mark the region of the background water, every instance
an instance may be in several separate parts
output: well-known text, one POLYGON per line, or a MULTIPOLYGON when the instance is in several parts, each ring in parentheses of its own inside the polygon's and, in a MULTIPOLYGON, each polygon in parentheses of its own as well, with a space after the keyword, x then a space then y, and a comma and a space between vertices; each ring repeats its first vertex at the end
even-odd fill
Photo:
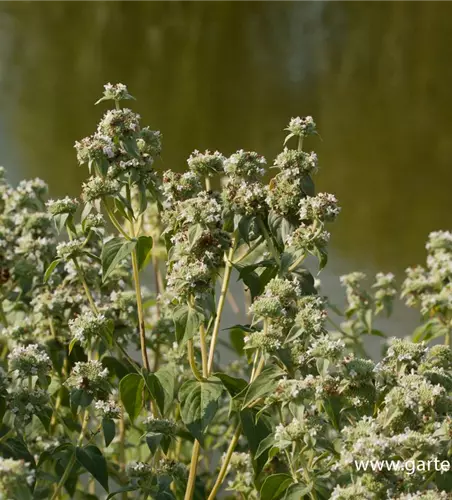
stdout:
MULTIPOLYGON (((370 273, 393 270, 401 281, 405 267, 425 260, 424 241, 431 230, 451 227, 452 135, 452 3, 442 2, 196 2, 94 2, 0 3, 0 8, 0 163, 7 167, 10 180, 39 175, 49 183, 52 196, 78 195, 87 170, 76 165, 73 142, 91 133, 103 110, 93 106, 105 82, 125 82, 138 100, 133 106, 142 114, 144 123, 162 131, 164 138, 163 168, 185 169, 185 160, 193 149, 218 149, 228 155, 239 148, 258 150, 270 160, 281 150, 284 127, 291 116, 311 114, 316 118, 321 139, 310 139, 308 146, 319 153, 321 172, 315 180, 319 191, 335 192, 344 210, 332 230, 331 263, 324 278, 326 289, 338 297, 337 275, 357 269, 370 273)), ((417 315, 400 308, 390 326, 391 334, 407 333, 417 315)))

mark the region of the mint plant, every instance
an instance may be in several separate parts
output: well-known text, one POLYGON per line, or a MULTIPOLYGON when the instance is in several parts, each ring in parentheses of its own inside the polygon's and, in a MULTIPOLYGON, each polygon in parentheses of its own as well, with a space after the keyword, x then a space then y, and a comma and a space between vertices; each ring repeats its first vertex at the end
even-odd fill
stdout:
POLYGON ((318 169, 317 155, 304 149, 317 133, 313 118, 291 118, 282 150, 270 167, 259 153, 239 150, 228 157, 217 151, 192 152, 183 173, 156 170, 162 147, 162 135, 141 124, 140 116, 122 104, 133 99, 125 85, 106 85, 99 105, 114 105, 103 115, 94 134, 75 143, 77 159, 88 175, 78 199, 47 200, 47 186, 39 179, 10 186, 0 172, 0 362, 0 498, 7 500, 57 499, 217 499, 424 499, 451 498, 452 476, 447 470, 383 469, 377 473, 356 467, 356 461, 387 460, 447 462, 451 454, 452 358, 450 347, 452 234, 443 231, 429 235, 427 267, 409 269, 401 293, 410 306, 420 306, 424 321, 411 340, 391 338, 382 359, 376 363, 365 354, 364 335, 387 336, 377 327, 379 314, 390 314, 397 291, 394 275, 379 273, 370 289, 366 289, 362 272, 342 277, 348 307, 342 312, 321 294, 315 276, 327 265, 329 228, 341 212, 334 194, 316 193, 312 177, 318 169), (248 324, 227 323, 224 313, 232 280, 243 283, 243 298, 234 298, 249 319, 248 324), (226 345, 237 357, 225 366, 218 352, 226 345), (144 286, 143 272, 152 277, 152 291, 144 286), (444 337, 446 345, 427 346, 427 342, 444 337), (318 265, 308 270, 306 257, 313 256, 318 265))

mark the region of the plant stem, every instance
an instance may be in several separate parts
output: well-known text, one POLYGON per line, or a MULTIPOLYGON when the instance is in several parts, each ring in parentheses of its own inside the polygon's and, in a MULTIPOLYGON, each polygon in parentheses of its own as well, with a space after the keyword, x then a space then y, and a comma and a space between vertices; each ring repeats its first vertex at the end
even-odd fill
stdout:
POLYGON ((206 333, 204 325, 205 324, 201 324, 199 329, 200 339, 201 350, 202 364, 202 370, 203 376, 204 378, 208 378, 208 354, 207 350, 206 333))
POLYGON ((272 238, 268 232, 263 221, 262 221, 260 217, 257 217, 257 221, 258 225, 262 232, 274 259, 278 265, 279 267, 280 263, 280 258, 279 253, 274 243, 272 238))
POLYGON ((297 268, 303 261, 305 259, 306 255, 304 252, 294 263, 289 266, 288 271, 291 272, 297 268))
POLYGON ((194 441, 192 452, 192 457, 190 465, 189 476, 187 484, 186 492, 185 493, 184 500, 192 500, 194 492, 195 485, 196 479, 197 466, 199 457, 200 449, 200 443, 196 440, 194 441))
POLYGON ((302 151, 303 141, 303 137, 301 134, 298 139, 298 151, 302 151))
POLYGON ((4 327, 6 328, 8 327, 8 323, 6 315, 3 308, 3 303, 2 305, 3 298, 2 301, 0 303, 0 320, 4 327))
POLYGON ((103 203, 107 213, 112 223, 115 227, 127 240, 131 240, 130 236, 124 231, 116 217, 108 205, 106 201, 107 200, 103 200, 103 203))
POLYGON ((80 281, 81 281, 83 287, 88 300, 92 309, 95 314, 99 314, 99 312, 88 286, 82 270, 80 266, 76 257, 73 257, 73 261, 80 281))
POLYGON ((262 235, 260 235, 256 240, 248 249, 245 253, 237 258, 234 262, 234 264, 237 264, 251 254, 262 242, 262 235))
MULTIPOLYGON (((74 450, 61 478, 53 495, 51 500, 55 500, 60 497, 61 491, 65 484, 76 461, 76 454, 75 450, 74 450)), ((82 426, 80 434, 77 441, 77 447, 81 446, 83 442, 84 435, 89 421, 89 410, 85 409, 82 419, 82 426)))
POLYGON ((286 448, 284 451, 285 451, 286 458, 288 462, 289 468, 294 482, 297 482, 297 477, 296 472, 294 469, 291 458, 290 457, 289 453, 286 448))
POLYGON ((212 370, 214 359, 215 350, 219 332, 222 313, 224 308, 225 301, 229 285, 232 269, 232 261, 236 246, 236 240, 234 237, 226 262, 220 296, 217 308, 216 316, 212 334, 207 367, 207 376, 209 376, 212 370))
MULTIPOLYGON (((214 500, 216 495, 224 480, 227 474, 227 470, 233 453, 240 437, 242 429, 240 422, 237 426, 227 451, 216 480, 211 492, 209 496, 208 495, 208 500, 214 500)), ((257 355, 254 360, 252 374, 250 380, 251 384, 261 372, 264 366, 265 362, 265 357, 262 355, 258 366, 256 368, 257 355)))
MULTIPOLYGON (((158 300, 158 298, 162 290, 162 285, 160 271, 157 260, 153 254, 152 259, 152 263, 154 274, 155 279, 156 301, 156 307, 157 319, 160 319, 161 315, 160 306, 158 300)), ((153 372, 156 372, 158 370, 160 359, 160 344, 158 338, 155 346, 154 353, 153 372)))
POLYGON ((141 293, 141 288, 139 274, 138 263, 136 249, 132 253, 132 259, 133 275, 135 286, 136 297, 138 313, 140 340, 142 358, 143 364, 147 371, 150 371, 150 365, 148 356, 146 348, 146 336, 141 293))
POLYGON ((197 367, 195 358, 194 354, 193 341, 191 339, 187 341, 188 359, 192 372, 195 377, 198 381, 202 382, 203 378, 197 367))
MULTIPOLYGON (((125 472, 126 463, 125 448, 125 429, 124 410, 121 404, 121 409, 119 429, 119 465, 121 472, 125 472)), ((127 492, 123 492, 121 496, 122 500, 128 500, 127 492)))
POLYGON ((225 456, 217 478, 208 498, 208 500, 214 500, 218 491, 222 484, 227 474, 227 470, 233 453, 238 442, 241 434, 241 424, 238 424, 236 428, 233 436, 225 456))

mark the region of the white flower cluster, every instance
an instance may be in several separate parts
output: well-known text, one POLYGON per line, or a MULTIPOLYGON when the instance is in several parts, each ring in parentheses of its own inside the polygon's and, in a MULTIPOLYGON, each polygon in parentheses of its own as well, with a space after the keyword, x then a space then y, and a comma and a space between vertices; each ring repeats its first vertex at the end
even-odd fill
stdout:
POLYGON ((67 196, 65 198, 56 200, 49 200, 45 203, 48 210, 52 215, 71 214, 75 213, 79 205, 78 200, 71 198, 67 196))
POLYGON ((102 199, 108 196, 112 196, 117 195, 120 189, 120 185, 118 181, 114 179, 105 178, 97 177, 90 177, 88 181, 82 185, 82 197, 85 202, 93 202, 97 200, 102 199))
POLYGON ((16 418, 16 421, 25 425, 32 421, 33 416, 45 414, 45 412, 49 410, 49 395, 45 390, 39 389, 30 390, 24 387, 19 387, 9 394, 7 401, 7 407, 16 418))
POLYGON ((127 86, 121 83, 114 84, 108 83, 104 85, 104 96, 98 102, 105 100, 113 100, 118 101, 122 100, 135 99, 128 92, 127 86))
POLYGON ((276 445, 284 446, 285 442, 289 442, 301 440, 304 436, 306 432, 305 425, 297 419, 293 417, 293 420, 289 424, 285 425, 281 423, 276 427, 274 435, 276 445))
MULTIPOLYGON (((253 484, 253 480, 254 476, 253 471, 251 455, 247 453, 234 452, 230 459, 227 471, 230 474, 235 473, 234 478, 228 482, 228 490, 235 491, 244 495, 248 498, 252 498, 253 484)), ((225 455, 223 455, 224 460, 225 455)))
POLYGON ((201 176, 211 176, 218 173, 222 172, 224 168, 224 163, 226 159, 220 152, 216 151, 212 153, 208 150, 202 153, 197 150, 195 150, 190 156, 187 161, 189 169, 193 172, 201 176))
POLYGON ((299 216, 301 220, 318 220, 322 222, 332 222, 336 219, 340 212, 340 207, 338 206, 338 202, 336 198, 333 194, 325 193, 320 193, 315 196, 309 196, 301 200, 299 204, 299 216))
POLYGON ((344 351, 345 347, 345 343, 340 339, 336 340, 332 340, 329 334, 325 334, 317 338, 313 342, 306 352, 306 356, 314 358, 322 358, 327 359, 331 361, 336 361, 343 356, 344 351))
POLYGON ((94 395, 102 394, 108 390, 108 369, 104 367, 99 360, 93 360, 86 362, 76 362, 69 377, 64 384, 71 389, 80 389, 85 391, 89 394, 94 395))
POLYGON ((176 202, 183 201, 196 196, 202 191, 201 182, 199 176, 196 172, 189 171, 182 174, 169 170, 164 172, 162 179, 162 185, 161 189, 164 197, 164 206, 168 208, 173 207, 176 202))
POLYGON ((108 419, 116 419, 120 418, 121 414, 121 410, 119 406, 115 401, 111 400, 98 400, 94 402, 94 406, 99 415, 103 418, 108 419))
POLYGON ((82 255, 84 242, 80 239, 75 239, 70 241, 64 241, 59 243, 56 248, 58 257, 64 260, 69 260, 82 255))
POLYGON ((296 117, 291 119, 287 128, 285 129, 295 136, 306 137, 312 135, 316 133, 316 125, 314 121, 312 116, 308 116, 304 117, 296 117))
POLYGON ((224 161, 224 170, 227 175, 231 177, 238 177, 247 180, 256 180, 264 175, 265 171, 266 159, 262 156, 255 152, 244 151, 243 149, 233 154, 224 161))
POLYGON ((87 311, 75 319, 69 321, 69 327, 73 338, 83 344, 95 337, 99 337, 101 333, 101 330, 107 327, 109 321, 104 314, 95 314, 90 311, 87 311))
POLYGON ((8 364, 10 372, 15 370, 20 378, 24 378, 37 375, 46 375, 51 368, 51 361, 44 348, 37 344, 30 344, 25 347, 21 346, 15 347, 8 356, 8 364))
POLYGON ((276 278, 272 278, 266 286, 263 294, 255 300, 249 309, 249 312, 257 317, 277 318, 288 314, 291 307, 295 305, 295 302, 301 292, 301 291, 297 283, 286 279, 276 278))
POLYGON ((31 466, 31 464, 22 460, 17 460, 10 458, 6 458, 0 457, 0 498, 3 500, 13 500, 17 499, 16 494, 25 484, 29 487, 33 485, 35 478, 35 473, 31 466))
POLYGON ((362 281, 366 279, 366 275, 361 272, 353 272, 346 275, 342 275, 340 278, 341 285, 345 287, 348 306, 347 312, 350 314, 358 310, 367 308, 369 306, 371 299, 369 295, 362 287, 362 281))
POLYGON ((426 268, 419 266, 406 269, 406 278, 402 286, 402 296, 409 307, 420 307, 422 314, 428 317, 436 317, 450 328, 452 326, 447 322, 452 308, 452 287, 450 283, 452 278, 452 233, 449 231, 437 231, 430 233, 426 248, 428 252, 426 268))
POLYGON ((169 436, 174 435, 177 429, 176 423, 172 420, 155 418, 154 416, 150 416, 144 420, 144 424, 148 432, 152 432, 161 433, 169 436))

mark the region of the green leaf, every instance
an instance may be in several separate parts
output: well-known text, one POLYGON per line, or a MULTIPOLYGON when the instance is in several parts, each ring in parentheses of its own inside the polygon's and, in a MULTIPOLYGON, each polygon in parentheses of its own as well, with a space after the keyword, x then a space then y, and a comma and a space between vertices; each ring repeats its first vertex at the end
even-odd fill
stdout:
POLYGON ((146 267, 151 257, 153 244, 153 240, 151 236, 140 236, 137 241, 136 249, 139 271, 146 267))
POLYGON ((106 500, 110 500, 121 493, 128 492, 137 491, 138 488, 133 486, 125 486, 114 492, 113 492, 107 496, 106 500))
POLYGON ((240 236, 245 242, 245 243, 249 244, 249 240, 250 226, 253 221, 253 216, 245 216, 238 214, 234 214, 234 230, 237 229, 240 236))
POLYGON ((191 250, 201 237, 204 232, 204 228, 199 224, 195 224, 188 229, 188 237, 189 247, 191 250))
POLYGON ((160 383, 163 389, 164 395, 163 414, 166 415, 172 408, 173 403, 175 395, 176 371, 176 367, 172 364, 167 364, 159 368, 155 374, 160 383))
POLYGON ((47 283, 51 275, 57 266, 62 260, 63 259, 55 259, 55 260, 51 262, 51 263, 46 270, 44 276, 44 283, 47 283))
POLYGON ((59 233, 61 233, 64 228, 67 221, 69 217, 69 213, 64 213, 62 214, 58 214, 53 216, 53 220, 57 231, 59 233))
POLYGON ((184 423, 195 438, 202 442, 203 434, 207 427, 214 417, 218 407, 218 403, 223 391, 223 386, 221 380, 216 377, 211 377, 205 381, 191 380, 184 383, 179 390, 179 399, 181 407, 181 416, 184 423))
POLYGON ((271 500, 279 498, 282 493, 293 483, 293 479, 290 475, 281 473, 282 474, 274 474, 267 477, 266 478, 260 490, 260 500, 271 500))
POLYGON ((255 271, 260 268, 270 269, 271 271, 268 280, 272 277, 271 273, 276 273, 276 268, 274 260, 264 260, 255 264, 245 265, 235 264, 234 266, 239 273, 238 280, 242 280, 249 289, 251 293, 252 299, 261 294, 268 281, 262 279, 262 275, 260 275, 255 271))
POLYGON ((307 486, 303 484, 299 483, 295 484, 293 484, 287 491, 285 497, 284 495, 284 500, 302 500, 304 496, 309 494, 309 493, 312 489, 312 484, 311 486, 307 486))
POLYGON ((115 423, 112 419, 104 418, 102 421, 102 426, 104 437, 105 442, 105 446, 108 447, 110 443, 111 443, 115 436, 115 423))
POLYGON ((163 388, 158 377, 153 373, 147 372, 142 368, 142 374, 144 382, 150 394, 152 400, 154 400, 157 404, 159 409, 163 414, 164 410, 164 398, 165 396, 163 388))
POLYGON ((239 378, 233 377, 225 373, 214 373, 213 375, 218 378, 222 381, 224 387, 232 397, 233 397, 242 392, 246 387, 248 385, 246 380, 239 378))
POLYGON ((153 432, 148 432, 146 435, 146 442, 149 448, 150 452, 154 455, 159 448, 162 440, 164 436, 163 433, 153 432))
POLYGON ((134 421, 139 414, 143 406, 143 397, 144 381, 143 377, 135 373, 131 373, 122 379, 119 386, 120 398, 131 420, 134 421))
POLYGON ((262 371, 262 373, 248 386, 243 403, 243 408, 245 408, 255 401, 273 393, 278 384, 277 379, 285 374, 281 369, 275 366, 270 366, 262 371))
POLYGON ((95 445, 89 445, 84 448, 76 447, 76 458, 80 465, 84 467, 101 485, 109 493, 108 478, 107 463, 101 451, 95 445))
POLYGON ((323 247, 314 247, 311 253, 318 259, 319 263, 319 271, 321 271, 326 265, 328 261, 328 256, 327 249, 323 247))
POLYGON ((253 463, 253 467, 256 475, 258 475, 267 462, 268 455, 268 451, 266 451, 257 458, 255 456, 260 444, 266 437, 272 433, 272 427, 271 423, 267 417, 263 415, 257 421, 257 413, 255 410, 248 409, 240 411, 240 418, 244 435, 246 436, 251 454, 254 458, 253 463))
POLYGON ((68 348, 68 354, 70 355, 75 345, 78 341, 78 340, 75 336, 70 342, 68 348))
POLYGON ((309 175, 307 175, 302 178, 301 185, 303 191, 306 195, 311 197, 315 196, 315 185, 312 179, 309 175))
POLYGON ((175 324, 176 336, 177 341, 184 343, 193 338, 198 331, 201 324, 204 320, 204 316, 201 310, 195 307, 192 307, 188 305, 182 305, 176 309, 173 315, 173 319, 175 324))
POLYGON ((256 459, 260 457, 263 453, 270 449, 274 444, 275 443, 275 439, 273 434, 270 434, 264 439, 260 442, 257 450, 255 456, 256 459))
POLYGON ((105 281, 123 259, 129 255, 134 249, 138 241, 130 241, 120 237, 116 237, 106 242, 103 247, 101 255, 102 269, 102 280, 105 281))

